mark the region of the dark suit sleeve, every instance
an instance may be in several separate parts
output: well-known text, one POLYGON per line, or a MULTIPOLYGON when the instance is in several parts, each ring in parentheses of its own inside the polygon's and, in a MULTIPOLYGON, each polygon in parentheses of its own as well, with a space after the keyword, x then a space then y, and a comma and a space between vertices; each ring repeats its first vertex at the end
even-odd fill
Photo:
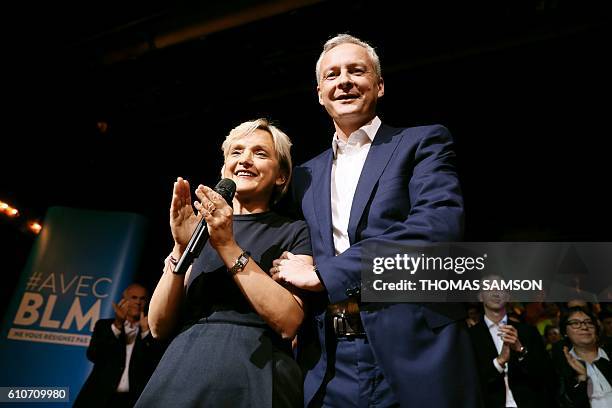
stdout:
POLYGON ((165 344, 152 337, 150 332, 142 339, 140 331, 139 333, 132 354, 130 362, 130 371, 129 371, 131 391, 140 394, 146 385, 149 379, 153 373, 165 350, 165 344))
POLYGON ((520 342, 528 351, 524 358, 519 359, 516 353, 511 353, 510 366, 510 370, 517 370, 521 372, 525 378, 529 378, 529 380, 538 383, 554 378, 554 373, 552 369, 552 365, 540 336, 536 328, 526 325, 517 326, 520 342))
POLYGON ((165 343, 158 340, 153 337, 150 331, 144 338, 140 337, 141 350, 146 357, 152 361, 155 367, 161 356, 165 350, 165 343))
POLYGON ((503 380, 505 373, 503 372, 500 373, 494 365, 493 361, 498 355, 488 330, 481 321, 475 326, 471 327, 468 331, 473 345, 480 380, 482 384, 483 390, 487 390, 492 384, 503 380))
POLYGON ((331 303, 337 303, 347 298, 350 293, 361 286, 361 265, 364 245, 406 245, 433 242, 449 242, 461 240, 463 230, 463 201, 454 164, 455 155, 452 149, 452 138, 447 129, 442 126, 433 126, 428 128, 427 133, 423 135, 413 157, 405 162, 406 168, 400 170, 406 174, 412 173, 409 183, 405 187, 410 197, 410 211, 408 216, 393 223, 381 235, 364 239, 354 244, 340 255, 316 263, 331 303))
POLYGON ((91 362, 96 363, 103 360, 117 358, 125 353, 124 349, 125 345, 121 335, 116 337, 111 328, 112 321, 106 320, 98 320, 95 325, 94 329, 87 352, 87 357, 91 362))
POLYGON ((509 370, 511 374, 509 381, 511 389, 516 390, 515 399, 519 406, 527 400, 533 401, 537 401, 537 406, 545 407, 554 406, 555 385, 555 375, 552 363, 547 353, 541 336, 535 327, 525 324, 521 324, 517 326, 519 338, 523 346, 527 349, 527 353, 523 358, 519 358, 518 353, 512 352, 509 364, 509 370))
POLYGON ((579 382, 572 376, 567 376, 561 379, 559 394, 559 406, 562 408, 590 408, 590 404, 588 396, 587 385, 587 381, 579 382))
MULTIPOLYGON (((577 378, 577 374, 574 370, 568 363, 562 350, 562 346, 567 345, 563 341, 553 345, 553 359, 556 372, 557 384, 557 401, 560 408, 589 408, 590 406, 587 389, 587 382, 578 382, 577 378)), ((567 344, 571 348, 571 342, 567 344)))
POLYGON ((499 381, 503 381, 505 375, 504 371, 500 373, 494 365, 493 361, 496 356, 489 358, 483 359, 481 355, 478 359, 478 368, 481 382, 483 383, 483 387, 487 387, 499 381))

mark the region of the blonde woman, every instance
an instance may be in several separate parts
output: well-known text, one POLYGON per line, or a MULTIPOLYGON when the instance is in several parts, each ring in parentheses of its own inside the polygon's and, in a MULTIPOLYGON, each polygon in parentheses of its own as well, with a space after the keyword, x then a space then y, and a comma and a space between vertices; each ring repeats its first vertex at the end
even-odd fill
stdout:
POLYGON ((151 299, 149 318, 152 333, 158 339, 168 338, 183 324, 181 332, 173 339, 136 406, 215 407, 219 406, 238 407, 302 406, 302 375, 291 354, 291 341, 304 318, 303 303, 299 296, 276 282, 266 273, 272 266, 272 261, 288 250, 312 265, 310 242, 306 223, 285 218, 271 211, 270 206, 286 191, 291 175, 290 139, 283 133, 263 119, 243 123, 231 131, 222 146, 225 160, 221 175, 235 181, 237 187, 232 206, 210 188, 201 185, 195 190, 198 200, 194 204, 198 214, 192 208, 189 182, 180 178, 175 182, 170 211, 170 224, 175 246, 166 261, 164 272, 151 299), (196 261, 184 276, 173 274, 174 266, 182 254, 200 218, 205 217, 210 237, 196 261))

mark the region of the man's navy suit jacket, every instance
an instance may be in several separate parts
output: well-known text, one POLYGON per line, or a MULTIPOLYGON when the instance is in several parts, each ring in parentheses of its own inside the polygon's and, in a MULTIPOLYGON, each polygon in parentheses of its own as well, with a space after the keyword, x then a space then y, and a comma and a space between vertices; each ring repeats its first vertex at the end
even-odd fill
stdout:
MULTIPOLYGON (((463 236, 463 201, 454 163, 455 159, 450 132, 441 125, 399 129, 382 124, 373 141, 359 179, 352 204, 348 229, 351 248, 335 257, 331 213, 331 175, 333 151, 329 149, 294 170, 293 194, 310 229, 314 257, 326 291, 311 307, 312 319, 306 320, 300 335, 298 358, 305 372, 305 404, 309 403, 326 377, 328 354, 333 353, 331 341, 326 344, 326 334, 330 335, 329 325, 325 323, 325 304, 341 302, 351 296, 360 294, 362 253, 364 244, 415 244, 459 241, 463 236)), ((361 317, 377 362, 403 406, 474 407, 478 397, 476 373, 468 334, 457 323, 464 315, 464 310, 455 304, 395 304, 361 305, 361 317)))

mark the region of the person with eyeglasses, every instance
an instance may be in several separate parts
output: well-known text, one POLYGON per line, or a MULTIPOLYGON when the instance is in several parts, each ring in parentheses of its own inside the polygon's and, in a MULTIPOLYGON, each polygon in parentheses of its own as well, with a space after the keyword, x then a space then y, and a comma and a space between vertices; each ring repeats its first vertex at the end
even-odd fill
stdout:
POLYGON ((609 356, 611 351, 599 346, 597 319, 589 312, 579 307, 574 307, 569 309, 567 314, 563 318, 560 326, 562 334, 569 340, 570 346, 563 347, 564 360, 557 364, 560 379, 559 388, 560 404, 562 408, 568 407, 577 408, 587 407, 598 408, 612 408, 612 364, 609 356))

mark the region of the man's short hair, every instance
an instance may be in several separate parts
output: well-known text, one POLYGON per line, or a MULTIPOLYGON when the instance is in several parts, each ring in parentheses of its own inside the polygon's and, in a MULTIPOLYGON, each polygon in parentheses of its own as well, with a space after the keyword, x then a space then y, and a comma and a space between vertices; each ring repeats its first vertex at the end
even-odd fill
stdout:
POLYGON ((138 283, 131 283, 131 284, 127 286, 124 290, 122 294, 125 299, 130 288, 138 287, 142 288, 146 291, 147 297, 148 298, 149 291, 148 290, 146 287, 138 283))
POLYGON ((380 79, 382 76, 380 60, 374 48, 366 42, 358 38, 348 34, 339 34, 330 39, 324 44, 323 49, 316 64, 316 71, 317 84, 319 84, 321 79, 321 62, 325 53, 337 46, 349 43, 358 45, 365 48, 374 66, 377 79, 380 79))

